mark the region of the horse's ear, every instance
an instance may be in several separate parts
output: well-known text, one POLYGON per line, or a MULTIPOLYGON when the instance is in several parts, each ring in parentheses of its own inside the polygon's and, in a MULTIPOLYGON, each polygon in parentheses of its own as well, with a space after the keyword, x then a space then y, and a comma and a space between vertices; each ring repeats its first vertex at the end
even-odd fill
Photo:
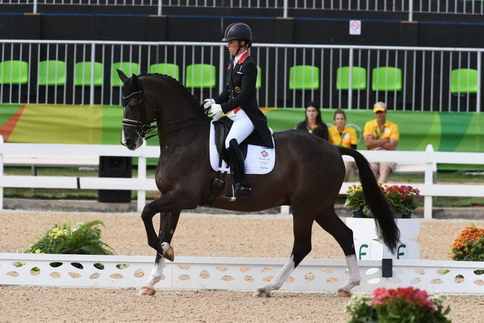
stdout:
POLYGON ((120 78, 124 85, 125 83, 126 85, 126 83, 128 79, 128 78, 122 70, 118 69, 117 68, 117 72, 120 78))
POLYGON ((132 78, 134 87, 140 90, 141 88, 141 82, 138 77, 134 74, 132 74, 131 80, 132 78))

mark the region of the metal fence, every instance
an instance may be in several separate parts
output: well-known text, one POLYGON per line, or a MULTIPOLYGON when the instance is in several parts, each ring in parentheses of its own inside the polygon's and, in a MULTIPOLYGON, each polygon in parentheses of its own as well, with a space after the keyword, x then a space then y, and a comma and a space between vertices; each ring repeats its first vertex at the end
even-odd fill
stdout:
POLYGON ((480 15, 484 15, 484 3, 480 0, 406 0, 402 1, 392 0, 282 0, 0 0, 0 4, 32 5, 32 12, 37 13, 38 6, 53 5, 78 5, 101 6, 149 6, 155 8, 158 14, 162 14, 163 7, 195 7, 218 8, 249 8, 272 9, 281 10, 282 16, 286 17, 290 16, 289 10, 321 10, 344 11, 381 12, 396 12, 408 14, 408 20, 413 21, 413 14, 425 13, 444 14, 457 14, 480 15))
MULTIPOLYGON (((257 95, 260 107, 303 107, 307 101, 316 101, 324 108, 368 109, 375 101, 385 101, 392 109, 415 111, 455 111, 464 112, 481 111, 482 72, 482 53, 484 49, 405 47, 264 44, 254 44, 251 53, 259 68, 257 95)), ((115 69, 121 66, 128 73, 142 74, 156 71, 156 64, 170 64, 178 70, 176 78, 200 99, 216 96, 223 89, 227 64, 230 58, 224 43, 166 42, 47 41, 29 40, 0 40, 0 84, 0 103, 45 103, 82 105, 89 104, 119 105, 121 89, 115 69), (211 65, 210 73, 199 75, 211 84, 199 87, 191 82, 194 71, 191 66, 211 65), (25 61, 24 66, 15 73, 11 61, 25 61), (46 68, 46 61, 54 62, 56 67, 46 68), (88 67, 81 68, 82 62, 89 62, 88 67), (18 84, 13 81, 19 77, 24 80, 18 84)))

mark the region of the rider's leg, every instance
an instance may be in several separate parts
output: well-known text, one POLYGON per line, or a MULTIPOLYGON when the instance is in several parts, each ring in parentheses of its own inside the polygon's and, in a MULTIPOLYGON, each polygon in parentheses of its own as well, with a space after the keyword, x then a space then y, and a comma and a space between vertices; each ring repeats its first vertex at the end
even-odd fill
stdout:
POLYGON ((225 146, 228 152, 230 166, 234 175, 234 188, 232 193, 224 196, 228 198, 246 198, 250 189, 247 182, 245 171, 244 160, 242 152, 240 151, 239 144, 249 136, 254 129, 254 126, 243 110, 241 110, 236 114, 230 117, 234 122, 228 135, 225 142, 225 146))

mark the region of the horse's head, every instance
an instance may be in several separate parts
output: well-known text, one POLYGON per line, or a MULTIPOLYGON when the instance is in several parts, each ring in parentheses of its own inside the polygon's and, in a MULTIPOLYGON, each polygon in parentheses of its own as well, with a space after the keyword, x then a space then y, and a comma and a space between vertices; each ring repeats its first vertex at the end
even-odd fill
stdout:
POLYGON ((152 106, 148 106, 144 94, 141 80, 134 74, 129 78, 120 70, 118 68, 117 72, 124 85, 122 93, 123 116, 122 125, 122 136, 121 143, 129 149, 134 150, 140 147, 143 144, 144 136, 154 128, 151 124, 155 118, 155 114, 152 106))

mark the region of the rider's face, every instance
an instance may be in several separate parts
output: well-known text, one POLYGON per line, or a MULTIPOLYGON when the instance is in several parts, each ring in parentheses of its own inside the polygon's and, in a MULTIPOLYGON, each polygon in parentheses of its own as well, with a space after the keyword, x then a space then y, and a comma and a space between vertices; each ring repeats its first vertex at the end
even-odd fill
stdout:
POLYGON ((239 54, 237 52, 239 48, 239 44, 238 40, 231 40, 227 42, 227 47, 231 55, 235 55, 239 54))

